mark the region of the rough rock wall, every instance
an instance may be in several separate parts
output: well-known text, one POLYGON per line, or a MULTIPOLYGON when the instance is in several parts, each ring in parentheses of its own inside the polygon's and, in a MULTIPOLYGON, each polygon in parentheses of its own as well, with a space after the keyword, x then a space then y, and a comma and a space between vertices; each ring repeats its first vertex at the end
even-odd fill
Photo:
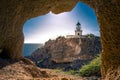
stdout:
POLYGON ((69 38, 61 37, 62 36, 58 37, 58 38, 54 40, 50 40, 44 43, 46 44, 40 48, 39 48, 36 50, 29 56, 27 58, 31 59, 32 61, 36 63, 37 66, 44 68, 53 68, 51 69, 59 68, 65 70, 71 70, 69 69, 79 70, 83 64, 87 63, 93 59, 100 53, 101 53, 101 46, 100 37, 96 37, 96 36, 88 38, 87 36, 81 39, 82 38, 69 38))
POLYGON ((35 58, 34 59, 33 61, 37 61, 35 60, 39 61, 43 58, 45 57, 45 59, 44 60, 49 57, 51 60, 52 61, 59 64, 62 63, 67 63, 72 62, 76 60, 90 60, 94 58, 95 58, 96 55, 100 53, 101 53, 101 44, 100 39, 99 37, 87 38, 88 37, 84 38, 69 38, 61 37, 61 36, 59 37, 55 40, 50 40, 46 42, 45 41, 45 45, 43 47, 39 48, 35 51, 32 53, 31 58, 35 58))
POLYGON ((102 77, 107 80, 115 80, 120 79, 120 72, 119 74, 120 70, 120 8, 119 10, 120 6, 120 1, 118 0, 99 0, 98 3, 99 3, 98 8, 98 13, 97 11, 98 17, 100 28, 101 38, 103 51, 102 52, 102 77))
POLYGON ((46 42, 44 47, 47 51, 47 52, 51 54, 51 57, 52 61, 57 62, 55 63, 59 63, 72 62, 73 60, 73 58, 77 57, 79 54, 81 50, 80 44, 81 44, 79 39, 73 39, 75 40, 71 39, 66 39, 63 37, 59 37, 55 40, 50 40, 47 42, 46 42))
POLYGON ((101 53, 102 51, 101 43, 100 38, 101 37, 96 37, 98 36, 89 38, 85 37, 87 38, 82 38, 81 41, 81 50, 80 54, 83 55, 85 54, 86 56, 86 54, 90 56, 94 56, 101 53))
POLYGON ((54 13, 58 13, 71 10, 75 5, 78 1, 82 1, 86 3, 92 7, 95 11, 97 14, 98 22, 99 20, 100 29, 102 44, 103 51, 102 58, 102 70, 103 78, 108 77, 112 80, 114 80, 115 79, 111 76, 108 75, 110 68, 112 72, 113 71, 114 76, 120 76, 116 70, 117 68, 117 71, 120 71, 119 67, 120 67, 120 27, 119 28, 120 24, 120 1, 118 0, 68 0, 45 0, 47 1, 41 0, 1 0, 0 3, 0 44, 0 57, 7 58, 21 58, 22 56, 23 37, 22 28, 24 22, 30 18, 42 15, 48 13, 49 11, 53 11, 54 13))

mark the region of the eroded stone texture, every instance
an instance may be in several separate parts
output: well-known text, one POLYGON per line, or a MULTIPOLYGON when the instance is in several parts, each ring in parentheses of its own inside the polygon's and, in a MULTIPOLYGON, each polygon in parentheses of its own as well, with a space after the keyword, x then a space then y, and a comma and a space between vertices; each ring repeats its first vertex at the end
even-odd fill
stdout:
MULTIPOLYGON (((16 58, 18 59, 22 57, 22 51, 23 41, 24 37, 23 36, 22 27, 25 21, 33 17, 39 16, 48 13, 49 11, 53 11, 54 13, 58 13, 66 11, 70 11, 75 5, 79 0, 1 0, 0 3, 0 57, 6 58, 10 58, 14 59, 16 58)), ((81 0, 89 5, 94 9, 97 14, 98 21, 99 21, 101 37, 103 50, 102 59, 102 72, 103 78, 108 79, 114 80, 114 77, 106 74, 109 74, 109 70, 112 70, 113 68, 113 74, 115 73, 114 70, 117 69, 118 69, 119 72, 120 70, 118 67, 120 67, 120 1, 118 0, 81 0), (105 78, 106 77, 108 78, 105 78)), ((120 74, 116 73, 116 76, 120 76, 120 74)))
POLYGON ((103 1, 99 2, 98 11, 98 18, 100 26, 100 30, 102 43, 103 48, 102 59, 102 75, 104 79, 104 76, 106 80, 118 80, 116 79, 115 79, 115 74, 117 78, 119 75, 119 80, 120 78, 120 74, 116 72, 119 72, 120 70, 120 68, 117 67, 120 67, 120 22, 119 24, 120 20, 120 8, 119 10, 120 6, 120 1, 116 0, 109 0, 107 1, 103 1), (107 75, 110 74, 112 75, 107 75), (113 75, 114 75, 114 76, 110 76, 113 75))
MULTIPOLYGON (((35 53, 36 57, 38 53, 38 55, 40 55, 39 53, 42 52, 40 53, 44 55, 45 53, 47 58, 47 55, 50 55, 50 59, 56 63, 67 63, 72 62, 78 59, 81 60, 90 60, 92 59, 101 52, 101 49, 100 38, 96 37, 90 38, 86 37, 82 38, 69 38, 61 37, 61 36, 59 37, 55 40, 50 40, 46 42, 45 43, 45 44, 37 53, 36 55, 35 53)), ((37 57, 38 59, 39 61, 40 59, 38 57, 37 57)), ((33 55, 34 56, 34 52, 33 55)))

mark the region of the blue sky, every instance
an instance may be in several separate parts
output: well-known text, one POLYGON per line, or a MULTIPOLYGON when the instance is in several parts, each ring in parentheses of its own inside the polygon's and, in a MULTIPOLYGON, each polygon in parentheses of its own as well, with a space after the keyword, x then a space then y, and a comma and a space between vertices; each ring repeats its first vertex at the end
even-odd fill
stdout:
POLYGON ((81 24, 82 29, 83 31, 83 35, 87 34, 92 33, 98 36, 100 35, 99 30, 98 24, 97 20, 96 15, 92 9, 93 8, 91 8, 87 5, 83 3, 79 2, 80 3, 77 3, 75 7, 69 12, 64 12, 59 14, 55 14, 50 11, 48 14, 41 16, 37 16, 39 17, 32 18, 25 22, 23 32, 24 32, 24 36, 25 38, 24 43, 43 43, 48 40, 50 39, 54 39, 58 37, 59 36, 74 35, 74 32, 76 27, 76 23, 79 21, 81 24))

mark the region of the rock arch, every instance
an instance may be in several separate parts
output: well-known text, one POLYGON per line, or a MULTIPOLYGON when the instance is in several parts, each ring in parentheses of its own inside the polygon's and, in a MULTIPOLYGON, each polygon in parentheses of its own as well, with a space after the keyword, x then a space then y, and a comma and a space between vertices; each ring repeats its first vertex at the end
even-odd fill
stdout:
POLYGON ((55 12, 53 13, 58 13, 66 11, 70 11, 75 5, 78 1, 82 1, 91 6, 95 11, 96 12, 100 27, 101 38, 103 51, 102 54, 102 74, 103 78, 107 80, 108 79, 113 80, 119 78, 120 80, 120 17, 119 19, 120 13, 120 4, 119 0, 45 0, 9 0, 1 0, 0 3, 0 57, 5 58, 18 59, 22 58, 22 49, 24 38, 22 30, 22 26, 26 20, 27 20, 30 18, 42 15, 47 13, 50 11, 55 12))

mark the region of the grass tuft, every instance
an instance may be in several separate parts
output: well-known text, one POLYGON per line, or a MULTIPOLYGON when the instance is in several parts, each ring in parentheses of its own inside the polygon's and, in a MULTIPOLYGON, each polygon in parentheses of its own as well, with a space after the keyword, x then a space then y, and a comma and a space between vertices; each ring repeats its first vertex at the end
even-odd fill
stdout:
POLYGON ((81 76, 90 76, 95 75, 96 76, 100 76, 100 68, 101 64, 100 59, 101 59, 101 55, 99 55, 88 64, 83 65, 81 69, 79 70, 78 74, 81 76))

